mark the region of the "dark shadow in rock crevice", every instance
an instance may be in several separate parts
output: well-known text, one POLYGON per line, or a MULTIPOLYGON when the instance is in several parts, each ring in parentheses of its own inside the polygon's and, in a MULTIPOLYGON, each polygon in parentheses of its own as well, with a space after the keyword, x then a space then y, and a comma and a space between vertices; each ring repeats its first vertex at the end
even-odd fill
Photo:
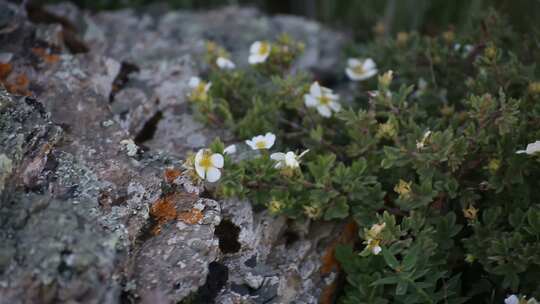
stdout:
POLYGON ((211 262, 209 265, 209 272, 207 276, 206 283, 198 290, 197 294, 194 298, 193 303, 202 304, 206 304, 215 303, 215 299, 218 294, 228 281, 229 271, 228 267, 218 262, 211 262))
POLYGON ((77 36, 77 28, 71 21, 66 18, 52 13, 46 10, 42 7, 38 5, 34 4, 27 4, 26 9, 29 20, 34 23, 51 24, 60 24, 62 27, 62 38, 66 46, 70 52, 74 54, 81 53, 87 53, 89 50, 89 48, 84 41, 77 36))
POLYGON ((162 111, 158 111, 149 119, 148 119, 142 128, 135 137, 134 142, 138 145, 140 145, 152 139, 157 131, 157 127, 160 121, 163 117, 163 115, 162 111))
POLYGON ((111 92, 109 96, 109 103, 114 103, 114 98, 117 93, 124 88, 129 79, 129 77, 132 73, 136 73, 140 71, 139 67, 132 63, 122 61, 119 73, 117 75, 114 80, 112 84, 112 88, 111 92))
POLYGON ((231 221, 227 219, 223 219, 219 225, 215 229, 215 234, 219 240, 219 248, 223 254, 228 254, 235 253, 239 251, 241 247, 241 245, 238 241, 239 234, 241 229, 231 221))

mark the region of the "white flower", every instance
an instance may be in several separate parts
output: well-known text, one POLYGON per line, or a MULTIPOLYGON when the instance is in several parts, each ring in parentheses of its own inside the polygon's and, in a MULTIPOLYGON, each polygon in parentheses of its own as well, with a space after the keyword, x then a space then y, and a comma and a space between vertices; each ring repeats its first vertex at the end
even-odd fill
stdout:
POLYGON ((217 66, 221 69, 227 70, 232 69, 233 69, 237 66, 231 60, 223 57, 218 57, 216 61, 217 66))
POLYGON ((125 146, 125 149, 127 153, 127 155, 132 157, 136 155, 138 151, 139 147, 136 145, 132 139, 124 139, 119 143, 125 146))
POLYGON ((374 255, 378 255, 382 250, 382 249, 379 244, 380 242, 380 241, 372 239, 371 239, 369 240, 368 241, 368 247, 374 255))
POLYGON ((428 86, 428 82, 423 78, 419 78, 417 85, 417 88, 413 95, 413 97, 418 98, 425 94, 425 93, 427 90, 428 86))
MULTIPOLYGON (((379 90, 372 90, 367 92, 370 97, 375 98, 379 96, 380 94, 379 90)), ((391 98, 392 96, 392 92, 388 91, 387 90, 386 94, 385 94, 387 98, 391 98)))
POLYGON ((377 74, 378 70, 377 70, 375 62, 370 58, 364 60, 355 58, 349 58, 347 62, 346 74, 351 80, 356 81, 360 81, 365 80, 372 77, 377 74))
POLYGON ((270 158, 276 161, 275 168, 278 169, 286 167, 291 168, 298 168, 300 164, 300 159, 310 150, 305 150, 305 151, 300 154, 301 155, 296 155, 294 152, 290 151, 286 153, 281 153, 281 152, 270 154, 270 158))
POLYGON ((265 41, 256 41, 251 45, 250 50, 250 55, 248 60, 250 64, 256 64, 260 63, 265 62, 270 54, 271 48, 271 44, 265 41))
POLYGON ((234 145, 230 145, 225 148, 223 152, 225 153, 223 154, 235 154, 237 150, 236 147, 236 145, 232 144, 234 145))
POLYGON ((512 294, 513 295, 508 296, 504 301, 505 304, 519 304, 519 299, 516 295, 512 294))
POLYGON ((318 82, 314 82, 310 88, 310 93, 304 95, 304 99, 306 107, 316 107, 320 115, 324 117, 329 117, 332 115, 332 111, 337 112, 341 110, 341 105, 337 101, 339 96, 333 93, 331 89, 326 88, 319 85, 318 82))
POLYGON ((417 149, 423 149, 425 146, 426 142, 431 134, 432 132, 429 130, 425 132, 421 141, 417 141, 416 144, 417 149))
POLYGON ((189 96, 193 99, 196 100, 204 100, 207 98, 207 94, 211 86, 211 82, 205 83, 207 82, 202 81, 199 77, 191 77, 188 84, 191 89, 192 87, 192 90, 189 96))
POLYGON ((205 179, 210 182, 216 182, 221 176, 221 172, 219 169, 223 167, 224 161, 222 154, 216 153, 212 154, 209 149, 200 149, 197 153, 195 157, 195 169, 198 175, 203 179, 205 179))
POLYGON ((531 155, 536 153, 539 152, 540 152, 540 141, 536 141, 533 143, 528 144, 525 150, 520 150, 515 153, 519 154, 523 154, 523 153, 531 155))
POLYGON ((250 140, 246 140, 246 144, 250 146, 253 150, 265 149, 269 149, 274 145, 276 137, 275 135, 269 132, 264 135, 259 135, 254 137, 250 140))

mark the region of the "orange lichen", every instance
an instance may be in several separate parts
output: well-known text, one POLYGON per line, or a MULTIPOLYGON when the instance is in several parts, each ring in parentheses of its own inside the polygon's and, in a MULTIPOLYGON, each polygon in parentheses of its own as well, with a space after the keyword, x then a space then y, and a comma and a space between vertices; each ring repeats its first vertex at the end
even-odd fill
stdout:
POLYGON ((12 71, 12 65, 8 63, 0 63, 0 81, 5 80, 9 75, 12 71))
POLYGON ((179 169, 173 168, 166 168, 164 172, 164 178, 167 183, 172 183, 177 178, 181 175, 181 171, 179 169))
POLYGON ((329 285, 324 288, 320 297, 319 303, 324 304, 330 304, 335 303, 336 292, 337 286, 337 281, 334 281, 329 285))
POLYGON ((24 74, 20 74, 15 77, 15 78, 13 82, 7 82, 6 80, 2 81, 7 91, 13 94, 26 96, 30 96, 31 94, 32 93, 28 90, 29 82, 30 84, 28 77, 24 74))
POLYGON ((199 209, 193 208, 189 211, 179 213, 177 218, 185 223, 193 225, 199 223, 201 219, 202 220, 204 216, 202 212, 199 209))
POLYGON ((32 48, 32 53, 38 57, 43 61, 47 63, 52 64, 58 62, 60 58, 59 55, 55 54, 50 54, 46 49, 42 48, 32 48))
MULTIPOLYGON (((344 227, 342 232, 339 237, 330 244, 326 249, 324 254, 321 259, 322 263, 320 270, 321 275, 327 275, 333 271, 339 270, 339 263, 335 257, 335 249, 337 245, 344 244, 353 244, 357 236, 358 226, 354 221, 349 221, 344 227)), ((335 280, 333 283, 327 286, 323 291, 320 298, 320 303, 324 304, 328 304, 333 303, 337 286, 335 280)))
POLYGON ((339 238, 333 241, 327 248, 324 255, 321 257, 322 263, 320 270, 321 274, 325 275, 339 268, 339 264, 337 260, 334 255, 335 249, 339 244, 352 244, 357 235, 357 231, 358 227, 354 221, 350 221, 345 225, 341 234, 339 238))
POLYGON ((156 220, 157 224, 152 230, 152 234, 159 234, 162 225, 172 220, 174 220, 177 216, 177 212, 176 207, 173 200, 173 197, 169 195, 163 198, 158 199, 152 206, 150 209, 150 215, 156 220))

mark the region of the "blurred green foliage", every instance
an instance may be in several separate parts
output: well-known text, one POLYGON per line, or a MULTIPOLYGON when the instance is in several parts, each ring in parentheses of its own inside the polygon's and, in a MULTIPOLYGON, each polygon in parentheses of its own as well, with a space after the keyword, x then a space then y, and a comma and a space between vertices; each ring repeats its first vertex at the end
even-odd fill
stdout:
MULTIPOLYGON (((271 14, 294 14, 308 17, 354 33, 357 38, 368 38, 373 32, 373 28, 379 21, 385 25, 385 31, 390 34, 402 31, 409 31, 413 30, 425 33, 434 33, 452 26, 457 31, 473 29, 473 18, 492 7, 506 14, 519 32, 540 31, 540 0, 461 0, 452 1, 442 0, 350 0, 346 1, 326 0, 302 0, 286 1, 264 0, 122 0, 115 1, 107 0, 71 0, 78 6, 94 10, 115 9, 126 7, 139 7, 150 4, 165 3, 176 9, 206 9, 229 5, 255 6, 271 14)), ((42 3, 60 2, 66 0, 36 0, 31 2, 42 3)))

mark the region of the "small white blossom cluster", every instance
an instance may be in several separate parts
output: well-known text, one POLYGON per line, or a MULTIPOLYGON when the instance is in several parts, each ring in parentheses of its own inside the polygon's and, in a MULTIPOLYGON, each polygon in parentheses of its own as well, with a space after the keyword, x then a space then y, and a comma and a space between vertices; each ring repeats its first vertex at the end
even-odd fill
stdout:
POLYGON ((533 155, 539 152, 540 152, 540 140, 538 141, 536 141, 533 143, 528 144, 525 150, 519 150, 515 153, 520 154, 524 154, 533 155))
MULTIPOLYGON (((216 153, 212 153, 210 149, 200 149, 195 156, 194 163, 194 167, 197 174, 200 178, 209 182, 215 182, 221 178, 221 171, 224 165, 224 160, 223 155, 216 153)), ((286 169, 284 168, 294 169, 299 168, 301 158, 310 150, 306 150, 299 155, 291 151, 285 153, 279 152, 270 154, 270 158, 276 162, 273 168, 280 169, 286 169)), ((245 143, 253 150, 269 150, 275 143, 276 138, 275 134, 269 132, 263 135, 259 135, 255 136, 251 139, 246 140, 245 143)), ((236 153, 237 149, 236 145, 229 145, 224 149, 223 153, 229 155, 236 153)))
POLYGON ((534 297, 529 299, 526 299, 526 296, 524 296, 518 297, 517 295, 513 294, 511 295, 509 295, 504 301, 505 304, 537 304, 539 303, 534 297))
POLYGON ((304 94, 304 102, 307 107, 312 107, 316 108, 319 114, 324 117, 331 117, 332 112, 337 112, 341 110, 341 105, 337 101, 340 97, 336 94, 334 94, 332 90, 328 88, 320 86, 318 82, 314 82, 310 87, 309 94, 304 94))

